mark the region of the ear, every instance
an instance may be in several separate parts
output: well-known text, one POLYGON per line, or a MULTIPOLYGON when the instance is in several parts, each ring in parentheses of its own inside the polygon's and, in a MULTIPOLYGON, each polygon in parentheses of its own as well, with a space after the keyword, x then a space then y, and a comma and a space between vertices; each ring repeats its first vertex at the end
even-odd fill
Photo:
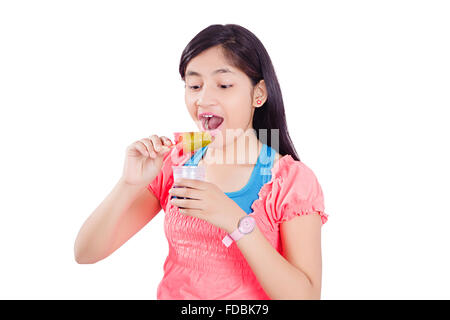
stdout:
POLYGON ((263 106, 267 99, 267 90, 264 79, 262 79, 254 86, 253 97, 253 106, 255 107, 259 107, 263 106), (257 101, 257 100, 259 100, 262 102, 258 104, 257 101))

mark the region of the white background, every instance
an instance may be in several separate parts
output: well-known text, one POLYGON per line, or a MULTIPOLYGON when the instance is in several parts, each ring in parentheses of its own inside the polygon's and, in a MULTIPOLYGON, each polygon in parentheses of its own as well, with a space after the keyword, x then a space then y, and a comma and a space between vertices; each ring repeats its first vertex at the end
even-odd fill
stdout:
POLYGON ((229 1, 223 2, 201 1, 1 1, 0 6, 0 135, 1 142, 0 191, 0 299, 155 299, 168 248, 163 229, 163 210, 138 233, 107 259, 92 265, 78 265, 72 251, 80 226, 110 191, 121 175, 126 147, 134 141, 153 134, 172 136, 173 131, 196 130, 184 103, 184 88, 178 72, 179 60, 183 49, 196 34, 211 24, 237 23, 252 31, 264 44, 272 59, 282 90, 290 133, 302 161, 314 171, 322 186, 329 220, 322 228, 323 274, 322 299, 449 299, 450 271, 448 226, 450 222, 449 188, 450 184, 450 155, 448 150, 450 93, 450 9, 447 1, 229 1))

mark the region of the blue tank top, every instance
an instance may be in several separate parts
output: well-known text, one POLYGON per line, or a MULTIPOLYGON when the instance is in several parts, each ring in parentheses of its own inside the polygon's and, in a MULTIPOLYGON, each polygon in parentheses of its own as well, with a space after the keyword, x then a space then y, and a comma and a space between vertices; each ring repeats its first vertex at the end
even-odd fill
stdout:
MULTIPOLYGON (((238 204, 242 210, 248 214, 252 213, 251 206, 256 199, 258 199, 258 193, 263 185, 271 180, 271 171, 276 153, 274 149, 265 144, 263 145, 249 180, 243 188, 237 191, 224 193, 230 198, 238 204)), ((193 156, 183 165, 185 166, 197 166, 199 162, 207 150, 208 146, 205 146, 195 152, 193 156)))

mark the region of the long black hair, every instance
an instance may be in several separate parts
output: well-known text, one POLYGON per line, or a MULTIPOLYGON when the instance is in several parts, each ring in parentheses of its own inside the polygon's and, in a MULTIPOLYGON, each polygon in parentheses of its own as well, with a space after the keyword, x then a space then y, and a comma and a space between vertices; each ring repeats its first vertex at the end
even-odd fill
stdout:
POLYGON ((270 58, 265 48, 259 39, 251 32, 242 26, 234 24, 215 24, 209 26, 197 34, 186 46, 182 53, 179 66, 179 70, 182 80, 185 81, 185 74, 186 68, 190 60, 205 50, 215 46, 220 45, 225 56, 232 66, 236 67, 245 73, 251 80, 254 87, 263 78, 267 89, 267 100, 264 105, 255 109, 252 121, 253 129, 255 129, 257 138, 264 143, 273 148, 282 156, 287 155, 291 155, 294 160, 300 160, 288 132, 284 106, 280 86, 273 66, 270 58), (279 146, 272 145, 272 135, 278 128, 279 140, 279 146), (265 138, 262 140, 261 132, 265 138))

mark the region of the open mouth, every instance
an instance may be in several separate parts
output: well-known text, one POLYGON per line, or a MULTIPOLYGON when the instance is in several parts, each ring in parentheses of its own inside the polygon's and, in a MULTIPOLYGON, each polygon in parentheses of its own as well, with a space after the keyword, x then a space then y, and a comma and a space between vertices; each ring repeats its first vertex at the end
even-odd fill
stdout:
POLYGON ((202 128, 205 130, 209 131, 218 129, 220 127, 224 120, 224 118, 213 114, 203 114, 199 117, 202 124, 202 128))

